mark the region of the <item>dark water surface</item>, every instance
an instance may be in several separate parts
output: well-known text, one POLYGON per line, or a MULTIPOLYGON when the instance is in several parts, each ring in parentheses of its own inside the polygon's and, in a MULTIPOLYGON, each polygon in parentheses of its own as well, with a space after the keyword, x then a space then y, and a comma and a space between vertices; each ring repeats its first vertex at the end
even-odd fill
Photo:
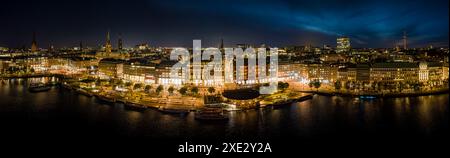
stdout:
POLYGON ((0 84, 0 139, 15 148, 46 148, 44 142, 50 144, 48 149, 57 148, 68 150, 76 146, 78 151, 91 150, 99 146, 120 150, 137 148, 141 151, 166 151, 175 152, 178 144, 187 141, 194 143, 213 143, 219 145, 223 142, 231 141, 236 142, 271 142, 273 150, 287 152, 300 152, 311 149, 327 150, 331 149, 352 151, 359 150, 377 151, 381 148, 399 148, 403 149, 410 146, 414 148, 431 147, 440 143, 448 143, 449 127, 449 94, 404 98, 361 100, 350 98, 319 96, 315 95, 313 99, 280 109, 264 109, 230 113, 230 122, 221 124, 207 124, 195 121, 193 113, 183 116, 166 115, 154 110, 139 112, 124 110, 124 106, 119 104, 111 105, 101 103, 93 97, 89 97, 55 87, 48 92, 30 93, 27 89, 27 81, 23 79, 12 79, 0 84))

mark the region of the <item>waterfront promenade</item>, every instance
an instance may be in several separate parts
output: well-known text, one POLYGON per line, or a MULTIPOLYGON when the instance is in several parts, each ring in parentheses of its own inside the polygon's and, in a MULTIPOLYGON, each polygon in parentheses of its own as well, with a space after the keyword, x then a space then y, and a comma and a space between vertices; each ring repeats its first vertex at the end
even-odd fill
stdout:
MULTIPOLYGON (((119 103, 130 109, 139 111, 147 109, 156 109, 162 111, 172 110, 181 111, 195 111, 205 106, 204 97, 210 93, 205 92, 201 94, 182 94, 173 89, 170 93, 170 88, 162 88, 159 93, 156 86, 151 92, 142 85, 137 88, 138 83, 134 84, 126 85, 119 86, 110 81, 103 81, 92 79, 85 79, 81 76, 46 73, 32 73, 34 74, 11 75, 2 75, 2 80, 8 79, 19 78, 59 77, 59 86, 64 88, 89 97, 94 97, 109 104, 119 103)), ((337 90, 331 86, 325 85, 319 88, 312 88, 304 85, 299 86, 292 82, 290 87, 271 95, 263 95, 256 98, 256 102, 251 102, 256 105, 242 107, 234 105, 232 108, 228 107, 223 108, 227 110, 243 110, 254 109, 264 107, 276 108, 305 100, 312 96, 307 94, 314 94, 330 96, 356 97, 369 98, 402 97, 406 97, 449 93, 448 87, 442 88, 437 88, 418 90, 406 89, 401 92, 385 90, 383 91, 365 91, 341 89, 337 90)), ((223 97, 219 91, 214 94, 223 97)), ((226 104, 231 102, 222 102, 226 104)))

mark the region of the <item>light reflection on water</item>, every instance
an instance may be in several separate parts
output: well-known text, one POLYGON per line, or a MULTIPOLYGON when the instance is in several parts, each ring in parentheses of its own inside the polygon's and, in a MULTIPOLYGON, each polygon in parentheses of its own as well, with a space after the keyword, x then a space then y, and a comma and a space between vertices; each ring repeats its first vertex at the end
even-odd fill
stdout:
POLYGON ((31 93, 27 91, 27 81, 22 79, 13 79, 1 84, 0 95, 2 99, 0 109, 0 113, 26 113, 29 119, 46 120, 57 119, 62 121, 79 123, 76 128, 85 128, 84 124, 104 129, 113 134, 129 136, 142 136, 152 138, 282 138, 288 137, 293 138, 316 137, 332 134, 357 134, 362 133, 367 134, 380 132, 385 133, 392 132, 396 133, 409 132, 424 135, 432 134, 448 128, 448 94, 418 97, 364 100, 352 98, 317 96, 310 100, 295 104, 289 107, 278 109, 262 109, 246 111, 229 112, 230 122, 222 124, 205 124, 194 120, 194 112, 184 116, 178 116, 163 114, 153 110, 148 110, 144 112, 126 111, 121 104, 107 105, 98 101, 93 97, 91 98, 54 87, 49 92, 31 93))

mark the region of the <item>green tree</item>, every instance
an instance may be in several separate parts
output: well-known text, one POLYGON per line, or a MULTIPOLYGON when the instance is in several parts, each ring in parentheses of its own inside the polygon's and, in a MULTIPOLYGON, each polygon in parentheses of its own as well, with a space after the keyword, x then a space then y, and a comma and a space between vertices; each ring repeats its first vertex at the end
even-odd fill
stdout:
POLYGON ((340 81, 338 79, 334 84, 334 86, 335 90, 339 91, 342 87, 342 85, 340 81))
POLYGON ((371 85, 371 90, 374 90, 372 91, 376 90, 377 86, 378 88, 378 82, 373 82, 371 85))
POLYGON ((149 93, 152 88, 152 86, 150 85, 146 85, 144 89, 145 92, 149 93))
POLYGON ((186 95, 188 89, 186 88, 188 87, 183 87, 178 90, 181 95, 186 95))
POLYGON ((289 84, 285 82, 278 82, 278 89, 282 90, 280 91, 285 91, 289 86, 289 84))
POLYGON ((199 90, 198 87, 193 87, 191 90, 192 93, 194 94, 198 94, 199 90))
POLYGON ((208 90, 208 92, 212 94, 213 93, 215 92, 215 88, 213 87, 209 87, 208 90))
POLYGON ((308 84, 309 88, 313 88, 314 84, 313 81, 310 81, 308 84))
POLYGON ((168 92, 171 94, 173 94, 174 90, 175 90, 173 86, 171 86, 168 88, 168 92))
POLYGON ((317 91, 319 87, 320 89, 321 83, 319 80, 315 80, 313 84, 314 85, 314 89, 315 87, 317 91))
POLYGON ((156 90, 156 93, 159 94, 161 93, 164 88, 162 85, 159 85, 156 90))
POLYGON ((130 87, 132 84, 132 82, 129 82, 125 83, 126 88, 127 87, 130 87))
POLYGON ((413 87, 414 91, 418 92, 418 90, 419 92, 421 87, 420 84, 416 83, 417 84, 413 84, 413 87))
POLYGON ((348 81, 344 83, 344 87, 346 90, 350 90, 350 82, 348 81))
POLYGON ((134 85, 133 89, 136 90, 142 88, 142 84, 138 83, 134 85))

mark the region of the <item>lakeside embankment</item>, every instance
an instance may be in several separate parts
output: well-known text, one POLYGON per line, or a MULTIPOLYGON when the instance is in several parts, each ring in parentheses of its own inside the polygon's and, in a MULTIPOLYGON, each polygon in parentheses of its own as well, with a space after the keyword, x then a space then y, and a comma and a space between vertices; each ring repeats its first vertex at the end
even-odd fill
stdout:
POLYGON ((31 74, 12 74, 4 75, 0 75, 0 79, 7 79, 24 78, 31 78, 46 77, 50 77, 67 78, 71 78, 71 77, 64 75, 60 74, 46 73, 35 73, 31 74))
POLYGON ((85 96, 90 97, 94 97, 100 101, 109 104, 113 104, 118 103, 123 104, 125 108, 132 110, 138 111, 142 111, 146 109, 157 109, 157 110, 163 105, 157 102, 149 102, 145 103, 144 101, 138 101, 130 99, 127 99, 114 94, 99 92, 95 92, 81 88, 77 87, 73 87, 71 86, 72 85, 60 83, 61 87, 69 91, 72 91, 85 96))
MULTIPOLYGON (((196 111, 202 108, 205 105, 195 106, 191 105, 186 102, 182 102, 175 106, 168 105, 167 98, 156 97, 152 97, 145 99, 137 100, 129 99, 125 97, 115 94, 100 92, 94 92, 81 88, 73 87, 69 84, 59 84, 64 88, 71 91, 90 97, 95 97, 99 100, 106 103, 111 104, 118 103, 123 104, 125 108, 132 110, 138 111, 142 111, 148 109, 152 109, 157 110, 163 113, 176 113, 174 114, 185 113, 191 111, 196 111)), ((313 94, 308 94, 310 95, 298 96, 285 100, 281 100, 268 105, 262 106, 254 106, 254 108, 247 108, 230 110, 224 109, 226 111, 252 110, 262 108, 279 108, 287 106, 297 102, 305 101, 313 98, 313 94)))
POLYGON ((386 98, 391 98, 410 97, 425 96, 429 95, 433 95, 449 93, 449 88, 442 88, 444 89, 435 90, 423 91, 411 93, 380 93, 376 94, 360 93, 337 92, 321 91, 312 91, 314 90, 306 91, 299 91, 297 92, 307 93, 311 93, 326 96, 332 96, 351 97, 367 97, 386 98))
MULTIPOLYGON (((102 88, 91 89, 82 88, 78 85, 66 84, 61 83, 60 86, 86 96, 91 97, 95 97, 100 101, 110 104, 114 104, 116 103, 123 104, 125 108, 137 111, 142 111, 148 109, 154 109, 164 113, 183 113, 191 111, 196 111, 202 108, 205 104, 201 102, 201 97, 184 96, 180 97, 172 96, 165 97, 148 95, 141 92, 130 92, 124 93, 112 90, 105 90, 102 88)), ((357 97, 366 98, 385 98, 408 97, 422 96, 449 93, 449 88, 444 88, 444 89, 421 91, 402 93, 395 92, 389 93, 380 93, 376 94, 372 93, 361 93, 342 91, 337 92, 320 90, 292 91, 293 92, 309 93, 327 96, 357 97)), ((312 99, 312 95, 300 96, 302 95, 290 96, 283 93, 277 95, 283 95, 287 98, 277 99, 270 103, 260 106, 256 106, 253 108, 236 108, 233 110, 246 110, 262 108, 278 108, 290 105, 294 103, 312 99)), ((16 78, 52 77, 56 77, 65 79, 69 79, 74 77, 56 74, 36 74, 32 75, 11 76, 7 79, 16 78)), ((260 98, 259 102, 266 99, 260 98)))

